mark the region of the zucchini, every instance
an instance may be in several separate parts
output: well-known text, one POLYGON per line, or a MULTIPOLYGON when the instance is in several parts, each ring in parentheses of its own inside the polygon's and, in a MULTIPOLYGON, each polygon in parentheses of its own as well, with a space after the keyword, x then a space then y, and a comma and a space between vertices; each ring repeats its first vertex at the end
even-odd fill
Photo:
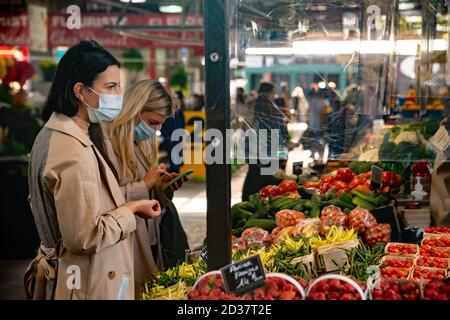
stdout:
POLYGON ((295 211, 303 212, 304 208, 305 210, 305 206, 304 202, 301 202, 296 205, 295 206, 293 209, 295 211))
POLYGON ((357 197, 356 196, 353 200, 353 204, 354 204, 368 210, 372 210, 376 208, 376 206, 370 202, 364 200, 364 199, 357 197))
POLYGON ((253 220, 248 220, 245 225, 245 228, 255 227, 263 229, 269 232, 270 232, 276 227, 276 223, 274 220, 268 219, 251 219, 253 220))
POLYGON ((303 199, 311 199, 311 198, 315 193, 315 191, 304 187, 303 186, 299 186, 297 190, 300 195, 303 199))
POLYGON ((314 205, 311 211, 310 216, 312 218, 320 217, 321 211, 319 206, 315 205, 315 207, 314 205))
POLYGON ((370 203, 374 206, 378 205, 377 204, 377 198, 372 197, 361 192, 357 190, 353 189, 352 192, 353 195, 360 199, 370 203))
POLYGON ((251 211, 253 211, 257 208, 256 207, 252 202, 248 201, 242 201, 244 202, 236 203, 234 206, 234 207, 243 209, 251 211))

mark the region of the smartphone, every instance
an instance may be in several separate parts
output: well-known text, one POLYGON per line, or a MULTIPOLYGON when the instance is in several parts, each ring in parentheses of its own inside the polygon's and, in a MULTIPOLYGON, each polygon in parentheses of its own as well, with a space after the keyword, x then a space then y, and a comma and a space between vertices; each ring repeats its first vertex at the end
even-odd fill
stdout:
POLYGON ((171 185, 184 177, 189 175, 193 173, 194 171, 193 169, 189 169, 187 170, 170 181, 168 182, 163 185, 162 190, 164 190, 171 186, 171 185))

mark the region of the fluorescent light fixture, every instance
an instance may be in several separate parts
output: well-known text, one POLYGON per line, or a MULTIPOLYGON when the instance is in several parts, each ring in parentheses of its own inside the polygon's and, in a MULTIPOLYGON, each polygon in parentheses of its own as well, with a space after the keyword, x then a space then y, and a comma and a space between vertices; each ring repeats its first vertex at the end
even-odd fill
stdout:
POLYGON ((406 2, 407 3, 399 3, 399 10, 413 10, 415 8, 415 4, 414 3, 410 3, 406 2))
POLYGON ((417 23, 422 22, 422 17, 417 15, 413 16, 405 16, 404 18, 406 22, 411 23, 417 23))
POLYGON ((290 55, 294 54, 294 49, 292 48, 285 47, 273 48, 269 48, 265 47, 267 48, 247 48, 244 52, 248 55, 290 55))
MULTIPOLYGON (((306 131, 308 127, 307 123, 301 122, 291 122, 287 124, 287 126, 289 131, 306 131)), ((307 157, 309 157, 312 155, 310 154, 309 153, 307 157)))
MULTIPOLYGON (((147 1, 145 0, 131 0, 131 2, 132 3, 144 3, 147 1)), ((121 2, 125 3, 129 3, 130 1, 130 0, 121 0, 121 2)))
MULTIPOLYGON (((324 55, 335 55, 352 54, 356 52, 363 54, 389 54, 395 52, 401 55, 416 55, 418 45, 421 45, 422 41, 418 39, 414 40, 399 40, 395 42, 391 40, 368 40, 360 41, 356 40, 342 41, 323 40, 311 41, 294 41, 292 48, 287 47, 271 48, 247 48, 244 52, 248 55, 324 55)), ((443 51, 447 50, 447 40, 443 39, 435 39, 430 47, 435 51, 443 51)))
POLYGON ((159 8, 159 10, 163 13, 182 13, 183 11, 183 7, 179 5, 161 5, 159 8))

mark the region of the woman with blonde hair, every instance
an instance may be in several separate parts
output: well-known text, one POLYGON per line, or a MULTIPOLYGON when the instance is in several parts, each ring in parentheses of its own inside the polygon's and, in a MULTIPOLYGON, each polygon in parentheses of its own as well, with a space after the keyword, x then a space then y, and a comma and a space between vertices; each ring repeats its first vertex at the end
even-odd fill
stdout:
POLYGON ((119 185, 125 198, 129 201, 142 199, 161 198, 163 210, 161 217, 151 220, 136 218, 137 224, 135 242, 135 281, 136 297, 142 293, 142 282, 149 279, 165 268, 160 241, 160 225, 164 211, 164 207, 171 205, 170 201, 174 191, 180 187, 184 181, 180 180, 164 192, 156 187, 176 177, 177 173, 167 173, 164 164, 157 165, 158 159, 157 155, 158 149, 156 131, 160 129, 165 120, 173 115, 176 109, 174 99, 158 81, 150 80, 143 80, 130 87, 125 93, 123 108, 112 123, 103 126, 104 132, 104 143, 107 154, 114 168, 119 185), (157 188, 159 192, 155 192, 157 188))

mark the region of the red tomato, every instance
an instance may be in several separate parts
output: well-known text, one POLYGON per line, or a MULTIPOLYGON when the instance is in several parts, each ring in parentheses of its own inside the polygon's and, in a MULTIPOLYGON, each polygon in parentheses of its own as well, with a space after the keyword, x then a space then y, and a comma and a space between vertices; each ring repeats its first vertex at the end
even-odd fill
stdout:
POLYGON ((284 194, 288 192, 293 192, 297 190, 297 183, 291 180, 283 180, 278 186, 280 190, 280 194, 284 194))
POLYGON ((306 182, 302 185, 306 188, 316 188, 319 184, 319 182, 306 182))
POLYGON ((345 182, 338 180, 337 179, 334 183, 334 185, 337 189, 344 190, 342 189, 347 189, 347 184, 345 182))
POLYGON ((270 185, 263 187, 260 192, 261 197, 265 198, 269 196, 269 195, 274 196, 280 195, 280 190, 278 186, 274 185, 270 185))
POLYGON ((354 175, 351 169, 347 168, 343 168, 345 169, 339 169, 336 174, 336 179, 347 183, 351 181, 353 179, 354 175))
POLYGON ((265 198, 269 197, 270 193, 269 190, 269 186, 265 186, 267 187, 263 187, 260 191, 260 196, 264 198, 265 198))
POLYGON ((395 183, 395 175, 393 172, 389 171, 384 171, 382 175, 382 186, 385 187, 389 187, 394 185, 395 183))
POLYGON ((348 188, 350 189, 354 189, 356 187, 360 185, 360 181, 359 178, 353 178, 349 184, 348 183, 348 188))
POLYGON ((322 184, 325 183, 332 183, 335 179, 335 177, 331 175, 325 175, 327 176, 323 176, 320 180, 320 181, 322 184))

